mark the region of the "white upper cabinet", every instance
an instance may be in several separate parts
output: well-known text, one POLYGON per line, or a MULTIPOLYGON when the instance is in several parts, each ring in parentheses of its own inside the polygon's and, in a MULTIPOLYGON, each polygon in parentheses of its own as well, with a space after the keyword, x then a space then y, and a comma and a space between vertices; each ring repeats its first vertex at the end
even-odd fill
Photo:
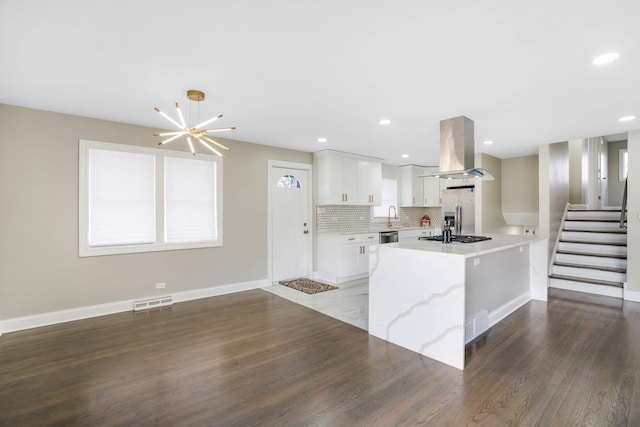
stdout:
POLYGON ((358 197, 356 205, 380 205, 381 201, 381 163, 378 161, 362 160, 358 160, 358 197))
POLYGON ((317 205, 379 205, 381 197, 381 160, 328 150, 324 150, 314 154, 314 168, 316 176, 315 182, 316 188, 317 205))
POLYGON ((399 202, 398 201, 400 207, 421 207, 425 206, 424 201, 424 179, 420 175, 424 175, 424 169, 422 166, 412 165, 407 165, 405 166, 400 166, 400 181, 399 185, 400 189, 399 202))
POLYGON ((421 175, 437 172, 439 168, 435 166, 425 167, 414 165, 400 166, 400 192, 399 203, 400 207, 437 207, 441 206, 441 181, 446 181, 433 177, 424 177, 421 175))
MULTIPOLYGON (((441 179, 433 177, 424 177, 423 185, 424 191, 424 206, 429 207, 441 207, 441 179)), ((438 172, 438 167, 424 167, 424 174, 430 173, 438 172)))

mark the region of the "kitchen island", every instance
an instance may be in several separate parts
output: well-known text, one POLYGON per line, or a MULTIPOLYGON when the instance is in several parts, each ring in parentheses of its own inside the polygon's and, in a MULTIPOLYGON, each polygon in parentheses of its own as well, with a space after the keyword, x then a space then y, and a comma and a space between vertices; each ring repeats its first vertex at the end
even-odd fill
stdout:
POLYGON ((491 240, 474 243, 448 243, 416 240, 371 246, 369 256, 369 333, 383 339, 460 369, 464 369, 465 345, 532 299, 547 301, 547 239, 536 236, 488 235, 491 240))

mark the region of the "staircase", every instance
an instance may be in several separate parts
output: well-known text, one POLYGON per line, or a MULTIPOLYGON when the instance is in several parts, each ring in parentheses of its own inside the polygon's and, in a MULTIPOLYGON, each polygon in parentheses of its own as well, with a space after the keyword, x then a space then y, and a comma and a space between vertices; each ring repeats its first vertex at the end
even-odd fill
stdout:
POLYGON ((621 228, 621 210, 587 210, 568 207, 561 228, 549 275, 549 286, 553 287, 622 298, 624 284, 626 280, 627 258, 627 241, 626 228, 621 228))

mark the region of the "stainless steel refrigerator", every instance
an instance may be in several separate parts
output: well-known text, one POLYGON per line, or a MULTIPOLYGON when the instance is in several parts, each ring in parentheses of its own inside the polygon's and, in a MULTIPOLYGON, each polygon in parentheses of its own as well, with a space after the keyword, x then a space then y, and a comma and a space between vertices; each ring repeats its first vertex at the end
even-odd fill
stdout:
POLYGON ((453 235, 471 235, 475 234, 475 190, 473 186, 469 188, 464 188, 448 189, 442 190, 442 207, 444 222, 449 221, 453 235))

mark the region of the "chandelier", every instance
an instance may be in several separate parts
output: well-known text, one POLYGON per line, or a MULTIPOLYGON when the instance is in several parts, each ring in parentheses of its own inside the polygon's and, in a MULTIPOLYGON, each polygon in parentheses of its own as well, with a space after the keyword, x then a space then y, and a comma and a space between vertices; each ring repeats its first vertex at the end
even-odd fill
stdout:
MULTIPOLYGON (((179 129, 179 131, 167 132, 157 132, 152 135, 162 137, 169 136, 169 138, 158 143, 158 145, 163 145, 178 139, 183 136, 185 136, 192 154, 195 156, 194 141, 197 141, 209 150, 221 157, 226 158, 223 154, 214 147, 214 146, 226 151, 230 151, 229 148, 209 137, 207 134, 223 131, 231 131, 237 129, 234 127, 207 129, 203 129, 203 127, 223 117, 222 114, 215 116, 196 125, 191 128, 191 104, 189 110, 189 127, 186 123, 182 112, 177 101, 175 104, 180 123, 179 123, 157 108, 155 110, 179 129)), ((188 90, 187 96, 191 103, 204 100, 205 96, 203 92, 196 90, 188 90)), ((198 105, 197 117, 199 121, 199 103, 198 105)))

